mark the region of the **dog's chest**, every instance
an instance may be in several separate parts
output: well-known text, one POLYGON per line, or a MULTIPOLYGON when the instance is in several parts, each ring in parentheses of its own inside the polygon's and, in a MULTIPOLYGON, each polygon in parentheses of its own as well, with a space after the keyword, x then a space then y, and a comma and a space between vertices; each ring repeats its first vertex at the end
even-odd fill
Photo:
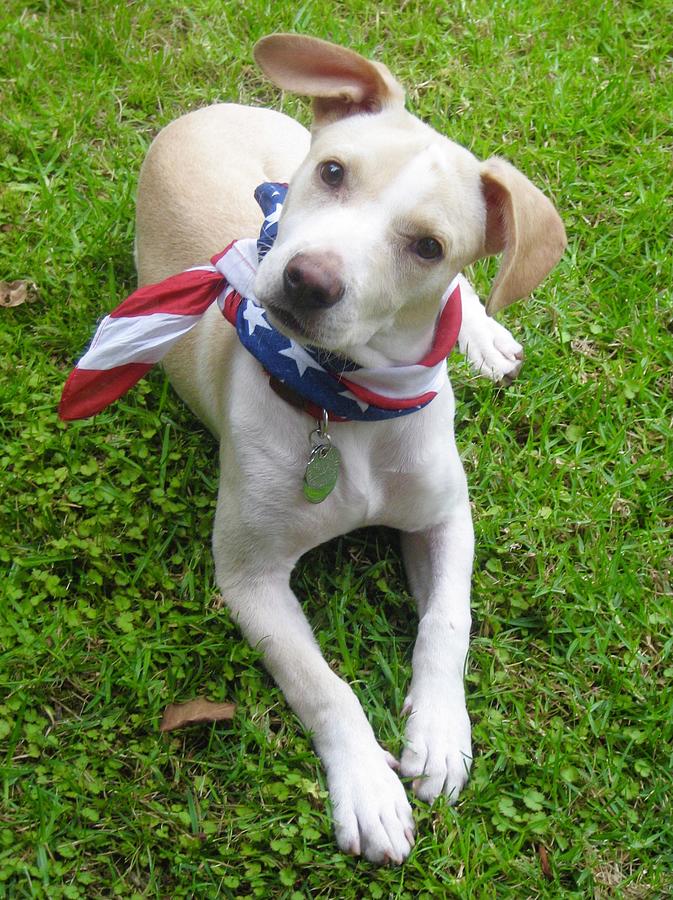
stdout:
POLYGON ((370 444, 357 443, 343 447, 342 473, 334 501, 334 514, 343 509, 347 517, 351 510, 358 509, 362 520, 356 525, 384 525, 408 531, 418 530, 442 520, 445 516, 462 473, 451 453, 452 441, 448 439, 445 447, 439 440, 430 447, 403 439, 395 442, 373 440, 370 444))
POLYGON ((453 437, 453 396, 449 385, 425 408, 409 416, 383 422, 329 423, 331 443, 340 452, 341 462, 334 489, 321 503, 309 503, 303 492, 303 479, 311 452, 310 436, 317 423, 270 392, 267 381, 243 358, 241 389, 232 393, 228 428, 223 436, 221 462, 222 475, 221 498, 228 517, 241 517, 246 530, 259 542, 272 545, 274 553, 294 556, 334 537, 367 525, 383 525, 406 531, 420 530, 447 519, 458 492, 464 490, 464 475, 453 437), (258 397, 255 404, 248 402, 250 397, 258 397))
POLYGON ((279 458, 256 461, 254 480, 237 487, 228 484, 234 495, 244 495, 246 525, 252 528, 256 543, 273 548, 272 553, 282 556, 295 557, 326 541, 364 526, 382 525, 405 531, 421 530, 444 520, 453 504, 453 498, 460 483, 460 471, 452 471, 449 459, 434 467, 422 465, 412 470, 396 469, 380 465, 375 455, 365 453, 361 447, 355 452, 341 441, 342 461, 335 488, 321 503, 309 503, 302 489, 304 460, 283 463, 279 458))
POLYGON ((452 505, 456 491, 462 487, 463 477, 451 430, 423 427, 423 421, 415 423, 366 423, 330 426, 331 440, 340 453, 341 460, 334 490, 320 503, 309 503, 301 488, 310 453, 308 440, 291 441, 286 453, 279 455, 271 466, 278 480, 275 487, 285 504, 285 518, 299 541, 303 538, 313 545, 360 527, 371 525, 383 525, 407 531, 423 529, 445 519, 452 505))

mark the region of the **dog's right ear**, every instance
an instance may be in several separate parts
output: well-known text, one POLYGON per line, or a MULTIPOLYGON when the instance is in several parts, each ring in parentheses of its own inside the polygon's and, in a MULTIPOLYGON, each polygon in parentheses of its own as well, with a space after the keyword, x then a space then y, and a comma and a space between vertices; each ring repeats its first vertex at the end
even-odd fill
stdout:
POLYGON ((319 127, 345 117, 361 113, 376 113, 388 108, 404 108, 404 90, 383 64, 368 60, 353 51, 316 38, 299 35, 282 33, 268 36, 257 42, 253 51, 256 62, 269 79, 284 90, 313 98, 314 125, 319 127))
POLYGON ((564 252, 567 242, 564 226, 554 206, 522 173, 503 159, 491 158, 482 164, 481 181, 486 210, 485 254, 503 253, 503 258, 486 305, 486 311, 490 315, 530 293, 542 280, 559 260, 564 252))

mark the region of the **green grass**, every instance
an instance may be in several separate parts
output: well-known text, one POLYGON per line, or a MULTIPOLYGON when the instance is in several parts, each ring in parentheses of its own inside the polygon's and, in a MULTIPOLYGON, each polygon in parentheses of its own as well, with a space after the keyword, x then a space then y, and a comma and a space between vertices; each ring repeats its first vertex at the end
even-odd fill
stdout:
MULTIPOLYGON (((8 1, 0 14, 0 279, 30 278, 39 288, 38 303, 0 312, 0 559, 3 565, 0 608, 0 897, 263 897, 660 898, 673 892, 672 526, 673 522, 671 178, 673 65, 666 5, 650 1, 573 3, 543 0, 407 3, 128 2, 8 1), (408 87, 411 109, 481 156, 504 154, 554 197, 568 227, 570 250, 531 301, 512 308, 502 319, 525 342, 527 360, 520 379, 506 391, 471 376, 457 357, 450 362, 458 403, 459 442, 470 478, 477 535, 473 643, 467 682, 476 753, 472 781, 457 807, 416 805, 418 844, 404 868, 382 870, 338 854, 332 841, 323 777, 308 738, 218 602, 209 547, 217 477, 215 447, 156 372, 96 421, 64 426, 55 415, 62 382, 102 314, 135 287, 132 256, 134 185, 145 149, 158 128, 188 109, 223 98, 274 105, 307 120, 307 105, 264 84, 251 63, 251 46, 260 35, 280 29, 316 34, 385 60, 408 87), (201 726, 163 738, 157 728, 165 704, 202 694, 239 703, 234 725, 201 726), (539 847, 547 851, 550 873, 543 874, 539 847)), ((353 684, 382 740, 397 753, 415 622, 392 535, 374 530, 320 548, 301 562, 294 579, 328 660, 353 684)), ((491 263, 473 273, 483 293, 494 270, 491 263)))

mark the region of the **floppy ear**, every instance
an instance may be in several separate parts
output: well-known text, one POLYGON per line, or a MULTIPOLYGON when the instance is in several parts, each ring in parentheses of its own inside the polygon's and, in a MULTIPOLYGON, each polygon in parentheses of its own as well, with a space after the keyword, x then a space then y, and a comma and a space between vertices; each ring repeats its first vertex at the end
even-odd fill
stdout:
POLYGON ((553 205, 522 173, 501 158, 491 158, 482 165, 481 178, 483 195, 486 206, 485 254, 503 253, 503 259, 486 305, 487 312, 491 315, 500 309, 525 296, 537 286, 559 260, 567 244, 564 226, 553 205))
POLYGON ((316 38, 292 34, 273 34, 258 41, 253 50, 256 62, 269 79, 284 90, 313 98, 314 124, 319 127, 342 118, 360 113, 375 113, 387 108, 404 108, 404 90, 383 64, 368 60, 353 51, 316 38))

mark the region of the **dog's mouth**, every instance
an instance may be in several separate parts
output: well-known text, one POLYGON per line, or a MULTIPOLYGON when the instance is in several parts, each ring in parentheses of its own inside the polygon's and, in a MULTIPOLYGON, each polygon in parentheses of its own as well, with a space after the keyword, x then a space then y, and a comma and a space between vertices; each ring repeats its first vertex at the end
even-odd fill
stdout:
POLYGON ((271 320, 272 324, 276 327, 289 338, 297 338, 303 341, 310 340, 311 336, 305 326, 291 313, 284 309, 269 305, 267 308, 267 314, 271 320))

